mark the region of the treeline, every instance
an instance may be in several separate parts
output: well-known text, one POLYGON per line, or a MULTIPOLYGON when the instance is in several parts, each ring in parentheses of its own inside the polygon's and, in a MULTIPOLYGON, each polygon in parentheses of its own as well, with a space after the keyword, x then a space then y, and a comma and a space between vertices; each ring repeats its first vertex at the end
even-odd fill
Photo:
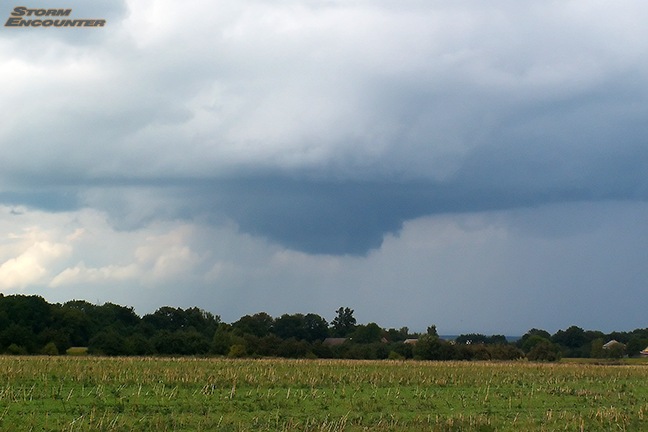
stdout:
POLYGON ((648 343, 648 329, 608 334, 571 327, 551 335, 544 330, 532 329, 515 343, 509 343, 503 335, 465 334, 450 342, 439 338, 435 326, 430 326, 424 334, 410 332, 408 327, 384 329, 375 323, 357 324, 352 308, 339 308, 331 322, 316 314, 286 314, 275 318, 263 312, 244 316, 230 324, 222 322, 220 317, 196 307, 186 309, 163 307, 150 314, 139 317, 132 308, 109 303, 98 305, 78 300, 52 305, 39 296, 12 295, 7 297, 0 294, 0 352, 7 354, 36 354, 57 355, 72 351, 71 347, 86 347, 89 354, 116 356, 138 356, 161 355, 253 357, 382 359, 467 360, 508 360, 526 358, 533 360, 557 360, 563 356, 576 357, 637 355, 648 343), (605 345, 611 338, 619 342, 615 346, 605 345))

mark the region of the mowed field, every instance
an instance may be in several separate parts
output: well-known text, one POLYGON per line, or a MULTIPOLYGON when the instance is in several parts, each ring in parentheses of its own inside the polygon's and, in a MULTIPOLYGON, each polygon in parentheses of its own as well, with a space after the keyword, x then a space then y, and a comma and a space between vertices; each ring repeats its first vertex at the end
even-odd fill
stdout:
POLYGON ((537 364, 525 362, 446 362, 315 360, 265 360, 63 357, 0 357, 0 430, 201 431, 483 431, 556 430, 579 431, 648 430, 648 367, 641 365, 605 366, 586 364, 537 364))

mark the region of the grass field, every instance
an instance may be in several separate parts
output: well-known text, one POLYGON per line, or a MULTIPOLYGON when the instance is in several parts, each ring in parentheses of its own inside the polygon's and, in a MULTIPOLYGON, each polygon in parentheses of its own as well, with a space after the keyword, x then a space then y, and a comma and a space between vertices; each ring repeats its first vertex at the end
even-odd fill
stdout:
POLYGON ((648 367, 642 365, 540 364, 526 363, 375 361, 177 359, 69 357, 0 357, 0 430, 53 430, 80 431, 84 430, 191 431, 208 430, 231 431, 289 431, 481 431, 556 430, 579 431, 648 430, 648 367))

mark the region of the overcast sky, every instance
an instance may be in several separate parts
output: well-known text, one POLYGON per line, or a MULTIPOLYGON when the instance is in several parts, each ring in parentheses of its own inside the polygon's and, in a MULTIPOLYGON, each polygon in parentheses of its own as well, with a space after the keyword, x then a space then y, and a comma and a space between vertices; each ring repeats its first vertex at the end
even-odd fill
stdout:
MULTIPOLYGON (((554 332, 572 325, 605 331, 647 328, 648 236, 648 2, 637 0, 508 1, 360 0, 186 0, 72 0, 56 3, 32 2, 31 7, 72 8, 72 18, 106 18, 105 28, 0 28, 0 293, 38 294, 55 303, 76 299, 133 306, 141 316, 165 305, 184 308, 198 305, 231 323, 246 314, 318 313, 330 321, 339 306, 352 307, 359 322, 423 331, 434 323, 442 334, 477 333, 519 335, 534 327, 554 332)), ((2 2, 0 16, 4 23, 17 3, 2 2)))

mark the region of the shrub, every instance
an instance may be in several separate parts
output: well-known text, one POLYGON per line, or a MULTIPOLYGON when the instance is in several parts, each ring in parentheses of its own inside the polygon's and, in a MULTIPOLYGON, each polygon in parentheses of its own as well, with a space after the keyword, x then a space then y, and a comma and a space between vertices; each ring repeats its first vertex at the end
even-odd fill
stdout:
POLYGON ((246 349, 244 345, 238 344, 236 344, 231 346, 228 353, 228 357, 235 358, 240 358, 245 356, 246 354, 246 349))
POLYGON ((57 356, 59 355, 59 351, 55 343, 54 342, 50 342, 44 346, 41 351, 41 354, 49 356, 57 356))
POLYGON ((73 356, 84 356, 88 355, 88 348, 86 347, 72 347, 66 350, 66 355, 73 356))
POLYGON ((7 349, 7 354, 14 355, 25 355, 27 354, 27 350, 25 348, 14 343, 12 343, 7 349))
POLYGON ((529 353, 527 354, 527 358, 532 361, 558 361, 562 356, 562 354, 559 346, 548 341, 542 341, 533 347, 529 353))

